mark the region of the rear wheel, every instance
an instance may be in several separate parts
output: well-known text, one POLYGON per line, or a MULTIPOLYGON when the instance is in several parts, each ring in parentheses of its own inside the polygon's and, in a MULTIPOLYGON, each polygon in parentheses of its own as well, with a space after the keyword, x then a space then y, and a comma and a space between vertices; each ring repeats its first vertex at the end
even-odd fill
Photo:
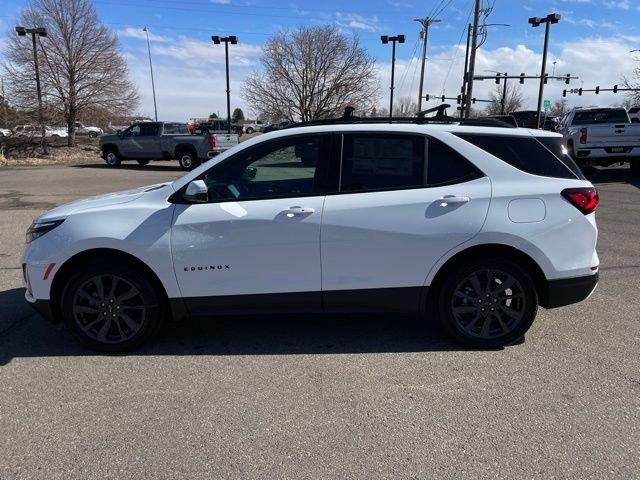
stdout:
POLYGON ((121 163, 121 159, 116 149, 110 149, 105 151, 104 158, 106 163, 108 167, 113 168, 119 167, 121 163))
POLYGON ((63 292, 60 308, 66 325, 83 346, 103 352, 121 352, 137 347, 154 334, 161 322, 160 299, 148 278, 139 270, 123 264, 108 262, 97 262, 89 267, 79 270, 71 276, 63 292))
POLYGON ((246 129, 246 133, 248 134, 252 134, 255 131, 253 127, 249 127, 246 129))
POLYGON ((189 171, 197 167, 200 163, 196 155, 192 152, 187 151, 183 151, 178 154, 178 159, 180 166, 183 170, 189 171))
POLYGON ((534 321, 537 312, 538 298, 533 282, 529 275, 516 264, 510 261, 498 258, 490 259, 474 260, 460 267, 449 275, 440 292, 438 305, 440 319, 446 331, 459 343, 476 348, 496 348, 510 344, 524 335, 534 321))

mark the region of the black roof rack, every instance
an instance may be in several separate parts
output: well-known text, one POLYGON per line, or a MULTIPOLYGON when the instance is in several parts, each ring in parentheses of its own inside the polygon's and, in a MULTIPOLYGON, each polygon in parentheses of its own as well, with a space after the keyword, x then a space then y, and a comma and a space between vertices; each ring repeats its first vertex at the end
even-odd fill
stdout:
POLYGON ((345 108, 344 116, 338 118, 322 119, 289 124, 285 129, 312 126, 363 124, 452 124, 456 123, 461 125, 509 128, 518 128, 514 118, 509 115, 501 116, 492 116, 467 119, 462 119, 455 117, 451 117, 446 114, 446 110, 452 106, 448 104, 442 104, 436 107, 419 112, 416 117, 360 117, 354 116, 354 107, 349 106, 345 108), (436 112, 433 117, 426 117, 427 114, 436 112))

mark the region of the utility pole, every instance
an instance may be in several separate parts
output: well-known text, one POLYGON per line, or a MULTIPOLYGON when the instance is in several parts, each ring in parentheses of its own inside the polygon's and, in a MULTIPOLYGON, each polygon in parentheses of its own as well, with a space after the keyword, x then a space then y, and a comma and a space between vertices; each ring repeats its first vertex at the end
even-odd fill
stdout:
POLYGON ((392 41, 392 54, 391 75, 390 98, 389 117, 390 121, 393 117, 393 107, 394 85, 395 67, 396 47, 396 43, 405 43, 405 35, 401 34, 400 35, 392 36, 385 35, 381 36, 381 40, 382 44, 387 44, 392 41))
POLYGON ((150 69, 152 88, 154 106, 155 120, 157 123, 158 119, 155 88, 153 71, 151 54, 150 49, 150 45, 148 29, 146 26, 142 29, 146 33, 146 37, 148 45, 148 54, 150 69))
MULTIPOLYGON (((468 85, 466 97, 468 99, 472 98, 473 94, 473 79, 475 71, 476 54, 477 48, 478 30, 481 7, 481 0, 475 0, 473 30, 471 40, 471 45, 469 66, 468 79, 468 85)), ((465 117, 469 118, 471 110, 471 103, 466 101, 465 117)))
POLYGON ((212 40, 214 44, 218 45, 223 42, 225 43, 225 54, 226 76, 226 85, 227 107, 227 114, 228 134, 231 134, 231 121, 230 98, 230 86, 229 63, 229 58, 228 47, 229 43, 233 44, 233 45, 237 44, 237 36, 226 36, 228 37, 211 36, 212 40))
POLYGON ((46 138, 46 134, 42 101, 42 96, 39 71, 39 66, 37 52, 36 36, 45 37, 47 36, 47 32, 45 28, 41 27, 35 28, 26 28, 18 25, 15 29, 18 36, 25 36, 29 33, 32 37, 32 41, 34 58, 35 72, 36 85, 39 109, 39 120, 41 131, 41 144, 44 156, 48 154, 46 138))
POLYGON ((545 23, 545 33, 543 53, 538 101, 537 108, 537 127, 540 128, 541 122, 541 114, 544 91, 544 86, 547 80, 546 77, 546 64, 547 60, 550 25, 558 23, 561 17, 558 13, 548 14, 545 18, 533 17, 528 20, 528 21, 534 28, 539 26, 543 23, 545 23))
POLYGON ((420 34, 423 36, 422 63, 419 88, 418 109, 418 112, 422 111, 422 102, 423 94, 424 78, 427 48, 429 27, 431 24, 441 22, 438 20, 427 17, 422 19, 414 19, 414 21, 418 22, 422 25, 423 29, 420 34))
MULTIPOLYGON (((467 38, 466 47, 465 60, 463 76, 463 82, 461 92, 463 99, 466 97, 467 89, 468 74, 469 74, 468 70, 470 49, 472 26, 471 24, 468 24, 467 38)), ((466 105, 466 101, 463 101, 463 108, 460 109, 460 117, 463 118, 465 113, 464 105, 466 105)))

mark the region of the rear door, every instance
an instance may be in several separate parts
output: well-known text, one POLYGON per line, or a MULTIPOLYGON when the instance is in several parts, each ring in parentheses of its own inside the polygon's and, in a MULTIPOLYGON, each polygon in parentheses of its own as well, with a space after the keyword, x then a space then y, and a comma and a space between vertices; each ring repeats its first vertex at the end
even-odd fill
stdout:
POLYGON ((488 209, 491 193, 490 181, 464 158, 438 140, 419 135, 354 133, 344 135, 342 152, 340 194, 327 196, 324 209, 321 240, 324 306, 329 310, 355 310, 372 308, 391 311, 412 311, 418 308, 425 281, 431 267, 449 250, 473 237, 481 229, 488 209))

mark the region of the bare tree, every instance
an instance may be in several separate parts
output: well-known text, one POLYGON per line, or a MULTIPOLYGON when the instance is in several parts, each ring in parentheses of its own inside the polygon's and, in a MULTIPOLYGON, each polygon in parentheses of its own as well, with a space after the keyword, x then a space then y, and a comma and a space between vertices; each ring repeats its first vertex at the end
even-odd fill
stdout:
MULTIPOLYGON (((524 104, 524 97, 518 84, 512 84, 507 84, 507 90, 504 99, 505 106, 504 110, 507 114, 511 112, 521 110, 524 104)), ((488 115, 499 115, 502 110, 502 106, 504 90, 503 85, 496 85, 494 92, 491 93, 489 98, 492 102, 487 105, 485 112, 488 115)))
POLYGON ((417 102, 412 98, 414 97, 404 96, 397 99, 394 103, 394 116, 411 117, 416 116, 418 112, 418 107, 417 102))
MULTIPOLYGON (((626 76, 622 78, 623 87, 626 88, 640 89, 640 57, 636 55, 635 60, 637 64, 635 67, 631 78, 626 77, 626 76)), ((631 92, 627 92, 626 96, 629 101, 629 105, 635 106, 640 105, 640 91, 635 91, 631 92)))
POLYGON ((568 104, 568 99, 564 98, 560 99, 555 101, 554 102, 551 109, 551 115, 559 117, 563 117, 568 110, 569 109, 568 104))
POLYGON ((249 103, 256 114, 270 117, 304 121, 340 115, 346 106, 353 106, 359 114, 369 112, 378 98, 379 90, 374 59, 361 47, 357 37, 348 38, 335 26, 299 27, 296 31, 282 31, 273 35, 265 44, 261 58, 263 70, 249 75, 242 89, 242 96, 249 103))
MULTIPOLYGON (((118 37, 101 23, 91 0, 29 0, 18 21, 28 27, 46 27, 48 37, 38 38, 38 52, 44 105, 50 116, 61 116, 66 123, 69 135, 68 140, 69 147, 75 145, 75 120, 93 109, 106 110, 120 116, 135 110, 139 102, 138 92, 129 79, 126 63, 118 48, 118 37)), ((16 107, 34 111, 36 105, 35 82, 33 71, 33 55, 31 43, 11 33, 5 42, 3 70, 7 73, 8 88, 16 107)))

